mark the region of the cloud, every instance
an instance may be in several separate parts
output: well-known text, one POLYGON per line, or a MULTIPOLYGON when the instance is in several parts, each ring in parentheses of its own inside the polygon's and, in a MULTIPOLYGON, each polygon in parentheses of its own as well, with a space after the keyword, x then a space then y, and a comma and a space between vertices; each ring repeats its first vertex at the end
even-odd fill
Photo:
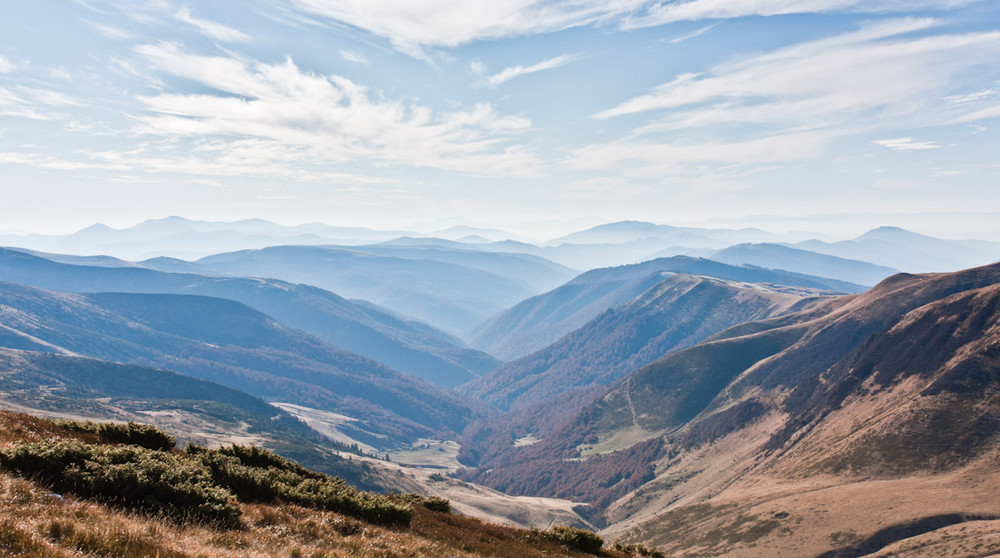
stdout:
POLYGON ((110 39, 119 40, 128 40, 134 38, 133 34, 118 27, 110 25, 105 23, 88 20, 84 20, 87 26, 100 35, 110 39))
MULTIPOLYGON (((555 57, 547 59, 530 66, 526 67, 520 65, 506 68, 498 73, 489 76, 485 76, 479 85, 494 87, 519 76, 542 71, 562 66, 567 64, 575 59, 576 55, 560 55, 555 57)), ((479 71, 479 73, 484 73, 485 67, 480 63, 471 65, 473 71, 479 71)))
POLYGON ((349 62, 365 65, 369 65, 368 59, 362 55, 351 51, 345 50, 341 50, 340 53, 341 58, 349 62))
POLYGON ((233 58, 203 56, 184 52, 175 44, 144 45, 136 49, 158 70, 197 82, 216 93, 181 94, 167 93, 140 98, 149 114, 138 118, 137 132, 180 138, 228 138, 232 142, 254 137, 301 149, 311 157, 328 162, 368 161, 378 164, 401 164, 458 171, 483 175, 526 175, 534 173, 539 162, 529 150, 509 143, 514 136, 531 128, 526 118, 500 115, 488 104, 479 104, 466 110, 435 114, 429 107, 385 99, 382 95, 339 75, 321 76, 299 69, 290 58, 281 63, 269 64, 233 58))
POLYGON ((0 73, 11 73, 14 69, 14 64, 7 59, 7 58, 0 54, 0 73))
POLYGON ((995 105, 982 108, 963 115, 956 119, 956 122, 965 123, 994 118, 1000 118, 1000 105, 995 105))
POLYGON ((414 0, 402 3, 395 0, 292 0, 292 5, 302 12, 355 27, 387 39, 399 50, 418 57, 426 57, 426 47, 454 47, 476 41, 546 33, 587 25, 610 26, 628 29, 654 26, 679 21, 838 11, 865 12, 897 12, 921 9, 949 9, 979 0, 837 0, 698 0, 665 2, 660 0, 576 0, 572 2, 553 0, 510 0, 502 2, 488 2, 441 0, 414 0))
POLYGON ((224 42, 250 42, 251 37, 240 31, 216 22, 194 17, 189 7, 183 7, 174 14, 174 18, 195 27, 205 35, 216 40, 224 42))
POLYGON ((606 21, 616 15, 622 14, 642 5, 645 0, 580 0, 573 2, 555 2, 536 0, 513 0, 498 2, 419 0, 400 2, 393 0, 293 0, 294 6, 307 13, 350 25, 390 40, 397 49, 418 57, 424 56, 424 47, 452 47, 483 39, 491 39, 548 32, 606 21))
POLYGON ((665 113, 661 127, 682 128, 742 124, 811 128, 850 125, 876 126, 906 123, 944 123, 953 107, 942 99, 963 83, 960 78, 979 68, 987 72, 1000 53, 1000 32, 910 37, 906 34, 933 28, 938 22, 926 19, 908 19, 891 21, 827 39, 802 43, 717 66, 702 74, 684 74, 646 93, 593 116, 599 120, 654 111, 665 113))
POLYGON ((911 138, 905 137, 890 139, 872 141, 874 143, 881 146, 899 151, 908 151, 934 149, 940 148, 941 146, 929 141, 919 142, 915 141, 911 138))
POLYGON ((682 1, 678 0, 670 2, 650 2, 640 10, 635 11, 627 16, 620 26, 625 29, 631 29, 656 26, 681 21, 695 21, 709 19, 728 19, 751 16, 772 16, 794 14, 834 12, 862 12, 887 13, 928 9, 951 9, 980 0, 912 0, 905 2, 894 0, 746 0, 736 1, 714 0, 694 0, 682 1))
MULTIPOLYGON (((642 115, 641 123, 628 137, 611 143, 592 145, 574 154, 573 164, 595 170, 627 165, 633 174, 675 172, 681 169, 732 164, 752 168, 770 164, 818 157, 829 140, 853 134, 942 124, 998 115, 985 106, 991 95, 959 94, 971 82, 978 85, 998 72, 994 62, 1000 55, 1000 32, 926 35, 940 23, 932 19, 904 19, 887 21, 828 38, 801 43, 723 63, 698 74, 683 74, 645 94, 593 115, 598 120, 642 115), (684 137, 702 137, 702 143, 693 143, 684 137)), ((938 145, 899 138, 875 142, 896 150, 932 149, 938 145)))
POLYGON ((718 23, 706 26, 705 26, 692 32, 685 35, 674 38, 669 41, 670 43, 674 44, 682 42, 699 36, 711 30, 719 25, 718 23))
POLYGON ((11 116, 36 120, 60 120, 66 115, 51 110, 52 107, 63 107, 79 105, 77 101, 62 93, 45 89, 24 87, 8 88, 0 86, 0 116, 11 116))
POLYGON ((741 166, 749 164, 763 166, 807 159, 817 156, 830 135, 822 132, 805 132, 779 135, 741 141, 727 141, 721 140, 698 143, 640 141, 632 138, 610 143, 594 144, 575 151, 569 162, 571 168, 584 171, 614 169, 622 175, 636 177, 658 177, 685 173, 700 165, 732 165, 741 166))

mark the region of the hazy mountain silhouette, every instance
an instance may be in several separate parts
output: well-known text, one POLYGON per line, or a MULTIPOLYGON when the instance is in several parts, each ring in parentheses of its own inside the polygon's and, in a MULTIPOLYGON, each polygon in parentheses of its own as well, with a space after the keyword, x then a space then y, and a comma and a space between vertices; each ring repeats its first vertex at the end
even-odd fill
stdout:
POLYGON ((874 285, 889 276, 899 272, 899 270, 862 261, 822 254, 778 244, 739 244, 714 253, 708 258, 733 265, 751 265, 772 269, 778 269, 841 280, 863 285, 874 285))
MULTIPOLYGON (((119 268, 63 264, 16 250, 0 249, 0 279, 55 290, 75 292, 126 292, 198 294, 236 300, 272 316, 286 325, 304 330, 340 348, 363 355, 400 370, 442 385, 457 385, 495 368, 500 362, 484 353, 466 348, 457 340, 424 324, 402 318, 393 313, 370 304, 353 302, 318 288, 275 280, 217 277, 187 273, 168 273, 128 266, 119 268)), ((91 262, 91 258, 51 256, 56 259, 91 262)), ((161 264, 173 264, 173 260, 160 260, 161 264)), ((101 262, 110 263, 109 259, 102 258, 101 262)))
POLYGON ((288 227, 261 219, 250 219, 232 222, 199 221, 174 216, 161 219, 148 220, 131 227, 117 229, 101 224, 96 224, 69 235, 5 235, 0 238, 0 243, 51 252, 64 252, 84 255, 109 254, 122 258, 137 260, 158 256, 194 258, 220 252, 285 244, 363 244, 391 239, 406 234, 402 231, 380 231, 359 227, 341 227, 312 223, 288 227))
POLYGON ((198 264, 211 271, 244 276, 269 277, 318 286, 348 297, 368 300, 460 336, 488 317, 524 299, 561 283, 574 273, 547 260, 521 254, 506 254, 467 250, 445 250, 440 243, 437 247, 415 247, 377 246, 352 248, 330 247, 283 246, 215 255, 198 260, 198 264))
POLYGON ((885 226, 874 229, 852 240, 829 243, 815 240, 801 242, 793 245, 798 248, 845 258, 860 260, 912 272, 953 271, 1000 261, 1000 243, 976 240, 947 240, 914 233, 901 228, 885 226))

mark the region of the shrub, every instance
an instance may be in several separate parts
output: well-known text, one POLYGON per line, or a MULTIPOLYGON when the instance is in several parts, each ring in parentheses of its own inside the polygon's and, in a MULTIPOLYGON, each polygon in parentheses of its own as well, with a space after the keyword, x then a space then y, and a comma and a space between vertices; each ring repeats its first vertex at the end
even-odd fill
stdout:
POLYGON ((152 426, 130 422, 126 424, 103 423, 98 426, 97 433, 100 439, 105 443, 134 445, 157 451, 169 451, 175 447, 176 441, 174 437, 152 426))
POLYGON ((450 501, 444 498, 433 496, 432 497, 424 498, 422 504, 424 507, 432 511, 444 513, 451 513, 451 508, 450 501))
POLYGON ((566 526, 553 526, 547 531, 543 532, 536 530, 532 531, 546 538, 555 541, 572 549, 592 554, 600 554, 604 542, 602 538, 592 531, 566 526))
POLYGON ((666 554, 654 547, 656 546, 648 547, 639 543, 632 543, 624 544, 616 541, 613 546, 614 550, 627 554, 631 556, 636 556, 646 558, 666 558, 666 554))
POLYGON ((240 510, 231 492, 213 484, 210 472, 200 463, 165 452, 132 446, 99 446, 70 441, 25 444, 0 452, 0 467, 23 477, 34 477, 58 492, 69 493, 126 508, 183 520, 191 520, 234 526, 239 524, 240 510))
POLYGON ((260 448, 235 445, 214 450, 210 450, 188 445, 187 454, 199 459, 209 470, 215 483, 233 492, 241 501, 261 503, 287 502, 311 508, 333 511, 380 525, 409 525, 412 518, 412 508, 404 503, 397 503, 384 496, 362 491, 350 486, 342 479, 311 471, 292 461, 260 448))
POLYGON ((62 419, 52 421, 55 425, 73 432, 95 434, 101 442, 111 444, 119 444, 134 445, 158 451, 168 451, 174 448, 176 444, 175 438, 151 425, 130 422, 126 424, 116 423, 104 423, 84 422, 62 419))

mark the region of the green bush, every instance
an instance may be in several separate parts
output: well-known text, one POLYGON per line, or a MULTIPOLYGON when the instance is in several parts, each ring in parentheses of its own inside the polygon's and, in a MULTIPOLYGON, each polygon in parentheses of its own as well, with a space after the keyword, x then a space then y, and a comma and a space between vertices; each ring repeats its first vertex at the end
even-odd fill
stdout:
POLYGON ((654 547, 656 546, 648 547, 639 543, 632 543, 624 544, 616 541, 613 546, 614 550, 627 554, 631 556, 636 556, 644 558, 666 558, 666 554, 654 547))
MULTIPOLYGON (((20 445, 0 452, 0 468, 21 476, 34 478, 55 490, 147 513, 233 526, 239 524, 240 510, 236 501, 263 503, 288 503, 341 513, 372 523, 393 526, 408 526, 413 516, 410 503, 359 490, 349 485, 342 479, 312 471, 295 462, 263 449, 236 445, 212 450, 189 444, 184 454, 165 451, 174 448, 174 438, 153 427, 137 424, 97 424, 66 421, 60 425, 74 431, 95 434, 105 443, 122 445, 95 445, 79 441, 47 442, 20 445)), ((428 499, 430 509, 451 508, 446 499, 428 499)))
POLYGON ((547 531, 543 532, 536 530, 532 531, 546 538, 558 542, 572 549, 592 554, 600 554, 604 541, 600 536, 593 532, 583 529, 566 526, 553 526, 547 531))
POLYGON ((404 503, 397 503, 384 496, 358 490, 341 479, 309 470, 296 463, 261 448, 234 445, 213 450, 208 450, 190 445, 187 450, 188 454, 199 459, 211 472, 214 482, 233 492, 241 501, 264 503, 286 502, 312 508, 333 511, 380 525, 408 525, 412 518, 412 508, 404 503))
POLYGON ((450 501, 444 498, 433 496, 431 497, 423 498, 422 504, 424 507, 432 511, 447 513, 451 513, 451 508, 450 501))
POLYGON ((103 423, 98 426, 97 433, 100 439, 105 443, 134 445, 158 451, 169 451, 175 447, 176 441, 174 437, 152 426, 130 422, 126 424, 103 423))
POLYGON ((132 446, 102 446, 86 444, 77 441, 63 442, 49 441, 22 445, 0 452, 0 467, 19 476, 35 478, 60 493, 68 493, 122 507, 183 520, 192 520, 232 526, 238 525, 241 511, 229 490, 214 485, 210 471, 200 463, 170 453, 132 446))
POLYGON ((62 419, 57 419, 52 422, 60 427, 70 431, 77 432, 95 434, 101 442, 111 444, 120 444, 135 445, 158 451, 169 451, 175 447, 176 443, 175 438, 151 425, 130 422, 126 424, 116 423, 104 423, 84 422, 62 419))

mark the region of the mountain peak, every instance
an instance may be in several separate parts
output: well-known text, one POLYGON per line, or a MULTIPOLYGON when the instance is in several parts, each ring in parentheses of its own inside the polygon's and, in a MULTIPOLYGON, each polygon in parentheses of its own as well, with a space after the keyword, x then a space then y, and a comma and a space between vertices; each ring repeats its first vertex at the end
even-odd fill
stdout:
POLYGON ((116 230, 111 227, 105 224, 101 223, 96 223, 78 231, 78 233, 105 232, 116 230))
POLYGON ((881 239, 885 240, 907 238, 923 236, 900 227, 892 226, 881 226, 876 228, 872 229, 858 237, 856 240, 871 239, 881 239))

